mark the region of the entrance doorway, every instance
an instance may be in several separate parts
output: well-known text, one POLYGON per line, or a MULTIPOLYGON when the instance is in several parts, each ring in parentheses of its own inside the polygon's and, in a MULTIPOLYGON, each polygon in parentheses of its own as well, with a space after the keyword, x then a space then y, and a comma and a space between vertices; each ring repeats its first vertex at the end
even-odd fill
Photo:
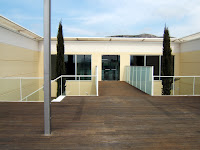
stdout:
POLYGON ((102 58, 102 80, 119 80, 120 78, 120 56, 118 55, 103 55, 102 58))

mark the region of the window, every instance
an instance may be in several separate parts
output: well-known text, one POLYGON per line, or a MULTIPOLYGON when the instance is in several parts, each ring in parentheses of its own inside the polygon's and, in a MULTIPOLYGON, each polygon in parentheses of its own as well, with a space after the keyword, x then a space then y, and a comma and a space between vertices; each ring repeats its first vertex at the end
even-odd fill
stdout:
POLYGON ((75 75, 75 55, 64 55, 64 59, 66 71, 66 75, 75 75))
MULTIPOLYGON (((91 75, 91 55, 64 55, 64 59, 66 71, 66 75, 91 75)), ((51 55, 51 79, 55 79, 56 77, 56 56, 58 55, 51 55)), ((91 80, 91 78, 89 77, 82 77, 81 80, 91 80)), ((68 80, 75 80, 75 78, 69 77, 68 80)))
POLYGON ((159 56, 146 56, 146 66, 154 66, 154 75, 158 76, 159 74, 159 64, 160 66, 159 61, 159 56))
POLYGON ((131 66, 144 66, 144 56, 131 56, 131 66))
MULTIPOLYGON (((77 55, 77 75, 91 75, 91 55, 77 55)), ((89 77, 81 77, 81 80, 91 80, 91 78, 89 77)))
MULTIPOLYGON (((161 65, 162 60, 162 56, 161 55, 149 56, 144 55, 146 56, 132 55, 130 57, 130 66, 154 66, 154 75, 157 76, 161 76, 161 69, 162 63, 161 65)), ((172 76, 173 74, 174 76, 174 56, 172 56, 173 72, 172 76)), ((157 80, 160 78, 155 78, 155 80, 157 80)))

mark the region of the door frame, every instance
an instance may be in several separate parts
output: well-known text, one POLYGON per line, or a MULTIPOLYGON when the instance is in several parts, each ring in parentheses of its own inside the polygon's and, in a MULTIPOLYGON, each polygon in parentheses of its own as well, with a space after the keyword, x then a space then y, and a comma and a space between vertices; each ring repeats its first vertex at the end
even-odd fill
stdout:
POLYGON ((118 54, 102 54, 101 57, 101 81, 120 81, 120 55, 118 54), (119 70, 118 75, 118 80, 103 80, 102 76, 104 75, 102 75, 103 71, 102 73, 103 67, 103 60, 102 62, 103 56, 119 56, 119 63, 118 72, 119 70))

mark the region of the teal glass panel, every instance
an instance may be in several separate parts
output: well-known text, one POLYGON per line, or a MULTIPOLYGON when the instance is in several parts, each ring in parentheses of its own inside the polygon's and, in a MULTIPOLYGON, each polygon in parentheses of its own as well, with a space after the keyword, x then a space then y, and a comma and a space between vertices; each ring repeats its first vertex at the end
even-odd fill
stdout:
POLYGON ((153 72, 152 67, 147 67, 147 71, 146 82, 146 94, 147 92, 150 96, 152 92, 152 81, 153 83, 152 78, 152 70, 153 72))
POLYGON ((141 76, 141 90, 144 91, 145 91, 145 86, 146 82, 145 84, 146 80, 145 81, 146 73, 146 67, 142 67, 141 70, 142 68, 141 73, 142 73, 141 76))
POLYGON ((139 90, 140 88, 140 67, 137 67, 137 84, 136 86, 139 90))

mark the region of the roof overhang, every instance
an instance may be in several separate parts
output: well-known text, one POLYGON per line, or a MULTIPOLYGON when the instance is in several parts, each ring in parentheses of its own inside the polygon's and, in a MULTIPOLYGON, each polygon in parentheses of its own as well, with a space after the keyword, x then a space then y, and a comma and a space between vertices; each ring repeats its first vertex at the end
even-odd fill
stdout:
MULTIPOLYGON (((163 38, 120 38, 116 37, 118 38, 114 37, 64 37, 64 41, 125 41, 140 42, 162 42, 163 40, 163 38)), ((180 42, 175 38, 171 38, 171 41, 174 42, 180 42)), ((53 41, 56 41, 57 39, 58 38, 54 37, 50 39, 53 41)))
POLYGON ((8 29, 12 30, 23 35, 32 39, 38 40, 42 40, 43 38, 36 34, 25 28, 20 25, 19 25, 8 19, 0 15, 0 26, 1 26, 8 29))
POLYGON ((179 39, 181 42, 185 42, 194 40, 199 39, 200 39, 200 32, 187 36, 183 37, 179 39))

